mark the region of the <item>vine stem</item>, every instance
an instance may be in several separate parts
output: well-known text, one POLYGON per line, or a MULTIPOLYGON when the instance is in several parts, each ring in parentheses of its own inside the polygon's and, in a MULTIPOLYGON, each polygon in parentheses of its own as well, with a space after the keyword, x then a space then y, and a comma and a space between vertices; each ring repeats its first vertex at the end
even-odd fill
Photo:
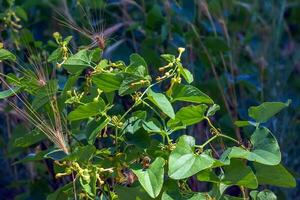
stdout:
POLYGON ((239 144, 241 143, 237 140, 227 135, 225 135, 220 133, 219 136, 222 137, 226 138, 237 143, 238 144, 239 144))
POLYGON ((213 125, 208 117, 204 117, 207 121, 210 127, 214 130, 216 134, 221 134, 219 130, 213 125))
MULTIPOLYGON (((229 136, 224 134, 220 131, 213 125, 208 117, 204 117, 204 119, 206 119, 210 127, 212 128, 215 133, 215 135, 208 140, 203 144, 198 147, 203 148, 212 141, 217 138, 220 137, 226 138, 240 145, 240 143, 239 141, 229 136)), ((241 146, 244 148, 245 148, 242 144, 241 146)))
POLYGON ((248 200, 248 198, 244 187, 242 186, 241 185, 240 189, 242 193, 243 198, 244 200, 248 200))
POLYGON ((217 134, 215 135, 206 141, 206 142, 199 146, 201 149, 202 149, 211 142, 215 139, 219 137, 219 135, 217 134))

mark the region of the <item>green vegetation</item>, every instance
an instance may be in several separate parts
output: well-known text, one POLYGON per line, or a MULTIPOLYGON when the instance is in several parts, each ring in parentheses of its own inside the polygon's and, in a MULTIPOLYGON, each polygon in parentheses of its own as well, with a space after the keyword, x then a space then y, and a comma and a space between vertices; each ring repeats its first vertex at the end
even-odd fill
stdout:
POLYGON ((286 167, 296 169, 289 162, 290 158, 286 155, 293 147, 289 145, 298 129, 297 118, 299 81, 295 74, 299 73, 289 61, 290 56, 298 57, 291 49, 280 49, 283 44, 299 40, 299 30, 290 30, 288 25, 292 26, 297 15, 295 11, 300 5, 291 1, 261 3, 257 1, 171 1, 118 1, 114 2, 94 1, 51 1, 47 2, 31 1, 17 2, 10 0, 2 3, 1 21, 5 29, 1 35, 3 42, 0 49, 1 71, 0 109, 3 114, 3 135, 0 142, 5 159, 14 170, 13 178, 1 193, 8 199, 45 199, 49 200, 70 199, 127 199, 197 200, 202 199, 248 199, 261 200, 289 198, 281 188, 296 188, 295 173, 286 167), (274 9, 272 14, 265 12, 269 6, 274 9), (53 27, 50 23, 58 23, 64 26, 53 27), (282 62, 287 66, 285 70, 280 69, 282 62), (284 37, 288 32, 290 36, 288 42, 284 37), (4 190, 16 192, 10 194, 4 190))

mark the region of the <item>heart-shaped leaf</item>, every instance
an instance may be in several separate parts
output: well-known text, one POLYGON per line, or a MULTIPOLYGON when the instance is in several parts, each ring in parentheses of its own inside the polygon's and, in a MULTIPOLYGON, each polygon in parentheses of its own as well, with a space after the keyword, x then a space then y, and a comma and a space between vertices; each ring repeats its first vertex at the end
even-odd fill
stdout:
POLYGON ((215 160, 207 154, 203 153, 199 155, 194 153, 195 140, 193 137, 184 135, 180 137, 175 149, 170 155, 169 160, 169 169, 168 174, 171 178, 176 179, 182 179, 187 178, 197 173, 202 170, 207 169, 213 166, 215 160))
POLYGON ((228 150, 229 152, 228 157, 231 158, 241 158, 267 165, 275 165, 279 164, 281 160, 281 156, 280 149, 278 143, 276 139, 271 132, 267 128, 263 127, 258 127, 254 132, 251 137, 250 139, 251 143, 253 146, 251 150, 246 150, 240 147, 234 147, 228 150))
POLYGON ((152 163, 148 169, 134 169, 133 171, 136 176, 137 176, 140 183, 150 196, 153 198, 157 197, 159 194, 163 185, 164 171, 165 160, 163 158, 159 157, 157 157, 153 163, 152 163))
POLYGON ((86 68, 90 66, 92 59, 92 52, 86 49, 84 49, 73 55, 68 58, 63 65, 63 67, 72 73, 79 73, 86 68))
POLYGON ((277 200, 277 197, 276 196, 272 191, 268 190, 264 189, 266 190, 260 191, 261 192, 254 190, 256 191, 252 191, 251 190, 250 195, 252 198, 250 199, 257 200, 277 200))

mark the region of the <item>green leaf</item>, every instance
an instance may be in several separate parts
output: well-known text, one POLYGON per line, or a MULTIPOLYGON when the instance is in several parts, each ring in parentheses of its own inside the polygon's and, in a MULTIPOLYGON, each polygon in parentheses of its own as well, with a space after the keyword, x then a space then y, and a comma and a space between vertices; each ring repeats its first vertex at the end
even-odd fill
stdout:
POLYGON ((264 184, 268 185, 272 185, 282 187, 295 187, 296 185, 296 183, 295 179, 281 164, 273 166, 263 165, 258 163, 254 163, 254 166, 256 173, 255 173, 257 178, 260 185, 264 185, 264 184))
POLYGON ((101 99, 100 98, 98 102, 92 102, 82 105, 79 106, 74 110, 69 113, 67 117, 68 119, 68 120, 72 121, 84 119, 95 116, 96 115, 100 114, 100 112, 104 109, 105 105, 104 101, 101 99))
POLYGON ((64 159, 67 155, 63 150, 59 149, 56 149, 48 153, 43 157, 48 158, 49 158, 53 160, 60 160, 64 159))
POLYGON ((257 123, 250 121, 235 121, 234 123, 237 127, 241 127, 250 126, 251 125, 256 127, 257 125, 257 123))
POLYGON ((164 192, 162 195, 162 196, 161 200, 206 200, 208 199, 208 195, 205 193, 197 193, 185 194, 183 197, 180 192, 176 191, 177 192, 173 191, 175 192, 164 192))
POLYGON ((220 106, 216 104, 212 104, 214 105, 210 106, 208 110, 206 115, 207 117, 215 115, 215 114, 219 109, 220 111, 220 106))
POLYGON ((142 129, 140 127, 138 130, 133 133, 129 133, 129 131, 125 136, 126 142, 127 144, 131 144, 136 146, 142 149, 145 149, 149 147, 151 142, 151 139, 149 134, 142 129))
POLYGON ((79 146, 74 149, 73 149, 72 153, 65 157, 64 159, 70 161, 76 161, 80 163, 86 163, 91 159, 93 154, 95 153, 96 149, 96 147, 92 145, 87 145, 85 146, 79 146))
POLYGON ((155 121, 154 122, 154 118, 153 120, 145 122, 144 120, 142 125, 145 130, 151 133, 160 133, 162 132, 162 128, 160 127, 159 122, 155 121))
POLYGON ((104 73, 97 74, 93 76, 92 75, 92 80, 95 85, 100 89, 105 92, 110 92, 118 90, 122 82, 122 77, 116 74, 103 72, 104 73))
POLYGON ((58 87, 57 87, 58 85, 57 80, 49 80, 46 85, 42 87, 37 89, 36 92, 34 99, 32 102, 32 108, 36 110, 37 110, 47 103, 50 99, 50 95, 56 94, 58 87))
POLYGON ((18 138, 14 141, 14 145, 17 147, 21 147, 25 148, 37 143, 45 139, 46 139, 46 135, 40 132, 35 131, 31 131, 31 132, 18 138))
POLYGON ((100 118, 102 119, 95 121, 97 120, 92 121, 93 124, 92 129, 93 130, 89 130, 87 137, 88 143, 90 144, 94 144, 96 139, 96 138, 101 131, 110 121, 110 119, 105 117, 100 118))
POLYGON ((225 194, 221 197, 221 199, 219 200, 245 200, 245 198, 232 196, 225 194))
POLYGON ((269 190, 264 190, 259 192, 257 191, 252 191, 250 192, 250 196, 251 196, 253 200, 277 200, 277 199, 276 195, 271 191, 269 190))
POLYGON ((151 198, 149 196, 141 186, 137 187, 126 187, 118 185, 116 185, 115 188, 114 188, 118 196, 118 199, 121 200, 151 200, 151 198))
POLYGON ((86 68, 90 66, 91 66, 92 57, 92 53, 89 50, 85 49, 84 49, 71 56, 67 59, 63 65, 63 67, 72 73, 79 73, 86 68))
POLYGON ((212 99, 207 95, 202 92, 197 88, 193 86, 189 85, 177 84, 173 86, 172 93, 172 102, 179 101, 183 101, 195 103, 203 103, 212 104, 214 103, 212 99))
POLYGON ((243 186, 251 189, 255 189, 258 187, 258 183, 254 173, 253 172, 249 166, 246 166, 246 165, 242 160, 232 159, 230 163, 230 165, 224 167, 224 176, 221 181, 227 185, 234 185, 243 186))
POLYGON ((119 91, 119 95, 124 96, 122 95, 130 94, 136 91, 141 88, 146 87, 151 83, 151 78, 148 74, 147 64, 143 58, 140 55, 136 54, 132 54, 130 57, 130 65, 126 68, 124 73, 122 74, 124 78, 120 87, 119 91), (143 84, 135 84, 141 81, 145 81, 144 82, 143 84))
POLYGON ((194 79, 192 74, 188 69, 184 68, 183 69, 181 73, 184 78, 185 79, 188 84, 189 82, 189 84, 193 82, 194 79))
MULTIPOLYGON (((149 76, 143 77, 145 76, 140 76, 133 74, 129 74, 127 73, 123 75, 125 77, 120 86, 119 91, 119 95, 123 96, 124 95, 131 94, 140 89, 146 87, 150 85, 151 81, 151 77, 149 76), (145 83, 141 84, 134 84, 139 82, 141 81, 145 81, 145 83), (132 85, 133 83, 134 85, 132 85)), ((139 66, 139 68, 144 68, 143 66, 139 66)))
POLYGON ((186 82, 190 84, 191 83, 192 83, 194 79, 193 80, 193 75, 191 73, 188 69, 184 68, 180 62, 176 62, 176 64, 178 68, 178 72, 182 77, 183 75, 183 77, 186 81, 186 82))
POLYGON ((61 94, 61 98, 65 101, 66 100, 68 95, 68 91, 72 90, 72 88, 76 83, 79 78, 79 75, 72 75, 74 76, 69 76, 68 79, 65 84, 63 90, 61 94))
POLYGON ((13 88, 6 90, 0 92, 0 99, 4 99, 14 95, 21 89, 18 87, 14 87, 16 88, 13 88))
POLYGON ((58 47, 60 48, 55 49, 50 55, 47 60, 49 62, 57 62, 63 58, 63 55, 62 48, 58 47))
POLYGON ((204 119, 206 108, 207 110, 207 105, 202 104, 200 105, 194 106, 194 105, 181 108, 176 114, 174 119, 170 119, 167 124, 170 127, 176 127, 179 123, 180 125, 182 124, 188 126, 198 123, 204 119))
POLYGON ((160 27, 163 23, 164 19, 165 19, 162 13, 162 9, 159 5, 155 4, 154 4, 152 8, 147 12, 146 25, 147 27, 155 29, 155 28, 160 27))
POLYGON ((153 163, 152 163, 148 169, 134 169, 133 171, 138 178, 138 179, 140 183, 150 196, 153 198, 157 197, 159 194, 163 185, 164 173, 164 169, 165 161, 163 158, 159 157, 157 157, 153 163))
POLYGON ((283 109, 289 106, 289 105, 291 101, 290 100, 285 103, 279 102, 265 102, 258 106, 253 106, 248 109, 248 112, 249 116, 255 120, 260 123, 263 123, 267 121, 276 114, 283 109))
POLYGON ((267 165, 277 165, 279 164, 281 160, 281 156, 280 149, 278 143, 276 139, 268 129, 264 127, 258 127, 252 135, 250 139, 251 143, 253 146, 251 150, 251 151, 246 150, 240 147, 234 147, 230 149, 228 149, 229 153, 229 158, 243 158, 252 161, 267 165))
POLYGON ((43 151, 39 151, 38 153, 31 153, 29 154, 24 158, 13 163, 14 164, 24 163, 38 161, 45 159, 45 155, 51 151, 52 150, 47 150, 43 151))
POLYGON ((29 20, 28 19, 28 17, 26 11, 20 6, 16 6, 15 9, 15 11, 17 15, 18 16, 24 20, 25 21, 29 20))
POLYGON ((0 49, 0 62, 4 60, 7 60, 16 61, 16 56, 9 51, 5 49, 1 48, 3 49, 0 49))
POLYGON ((175 115, 173 108, 171 104, 164 94, 160 93, 156 93, 149 89, 147 95, 148 93, 148 99, 153 103, 164 113, 172 119, 176 116, 175 115))
POLYGON ((47 196, 47 200, 65 200, 69 198, 69 197, 68 193, 72 191, 73 189, 73 183, 71 183, 73 182, 69 183, 59 188, 54 192, 52 193, 47 196))
POLYGON ((212 169, 205 169, 207 170, 200 171, 197 175, 197 180, 207 182, 219 183, 220 182, 220 178, 216 175, 212 169))
POLYGON ((214 163, 214 159, 208 155, 203 153, 199 155, 194 153, 195 140, 193 137, 184 135, 180 137, 175 149, 170 155, 169 160, 169 169, 168 174, 170 178, 175 179, 182 179, 187 178, 199 172, 199 171, 207 169, 212 167, 214 163))
POLYGON ((128 67, 127 67, 125 71, 129 73, 139 73, 136 75, 144 76, 148 74, 147 68, 147 64, 143 58, 144 57, 142 57, 138 54, 135 53, 130 55, 130 63, 128 67), (137 68, 144 69, 141 71, 136 71, 137 68), (143 68, 140 68, 140 66, 143 66, 143 68), (143 73, 140 73, 141 72, 143 73))

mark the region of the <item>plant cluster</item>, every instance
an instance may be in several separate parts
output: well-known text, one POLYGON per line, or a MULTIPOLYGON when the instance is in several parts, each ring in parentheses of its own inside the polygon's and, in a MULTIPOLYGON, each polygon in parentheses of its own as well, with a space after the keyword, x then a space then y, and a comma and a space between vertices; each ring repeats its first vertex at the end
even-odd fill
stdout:
POLYGON ((299 127, 299 93, 297 41, 297 21, 299 14, 296 9, 300 4, 293 0, 279 1, 218 0, 170 1, 146 0, 126 1, 79 0, 73 1, 7 0, 1 2, 0 25, 0 93, 0 163, 3 167, 0 171, 0 197, 20 199, 164 199, 280 199, 297 197, 297 189, 291 190, 283 189, 297 186, 295 179, 288 168, 298 171, 297 131, 299 127))
MULTIPOLYGON (((55 179, 63 180, 66 184, 48 196, 48 199, 128 199, 146 199, 150 198, 171 199, 236 199, 226 194, 226 190, 234 185, 240 187, 240 199, 277 199, 270 190, 259 190, 259 185, 272 185, 286 187, 295 187, 295 179, 281 164, 281 152, 277 141, 269 129, 262 125, 290 103, 268 102, 249 108, 248 114, 254 121, 235 121, 238 127, 252 127, 254 133, 245 141, 240 141, 230 136, 214 125, 213 117, 220 108, 210 97, 192 85, 193 75, 181 64, 181 57, 186 49, 178 48, 178 55, 166 54, 160 55, 166 64, 159 68, 161 75, 153 79, 148 72, 148 65, 139 54, 131 54, 129 64, 119 61, 111 61, 101 57, 101 49, 83 49, 73 54, 67 47, 70 37, 64 39, 56 32, 54 37, 60 46, 49 56, 48 62, 60 63, 48 73, 44 66, 29 68, 21 68, 19 76, 8 74, 1 78, 2 83, 9 89, 0 93, 1 99, 5 98, 12 107, 34 126, 32 131, 18 139, 14 145, 22 147, 29 146, 45 139, 45 135, 56 145, 52 148, 46 149, 17 162, 51 159, 55 162, 55 179), (210 134, 200 145, 193 136, 183 134, 177 135, 180 131, 200 122, 206 124, 210 134), (195 177, 198 181, 211 183, 211 189, 205 192, 193 192, 189 186, 190 177, 195 177), (60 86, 57 79, 49 76, 62 67, 70 73, 65 86, 60 86), (120 109, 119 105, 125 98, 126 110, 120 109), (162 91, 157 86, 163 82, 168 86, 162 91), (10 100, 11 96, 17 96, 16 101, 10 100), (23 97, 20 93, 25 93, 27 97, 23 97), (20 108, 18 102, 24 104, 20 108)), ((16 60, 15 56, 5 49, 1 49, 1 60, 16 60)), ((196 134, 205 134, 204 130, 196 134)))

